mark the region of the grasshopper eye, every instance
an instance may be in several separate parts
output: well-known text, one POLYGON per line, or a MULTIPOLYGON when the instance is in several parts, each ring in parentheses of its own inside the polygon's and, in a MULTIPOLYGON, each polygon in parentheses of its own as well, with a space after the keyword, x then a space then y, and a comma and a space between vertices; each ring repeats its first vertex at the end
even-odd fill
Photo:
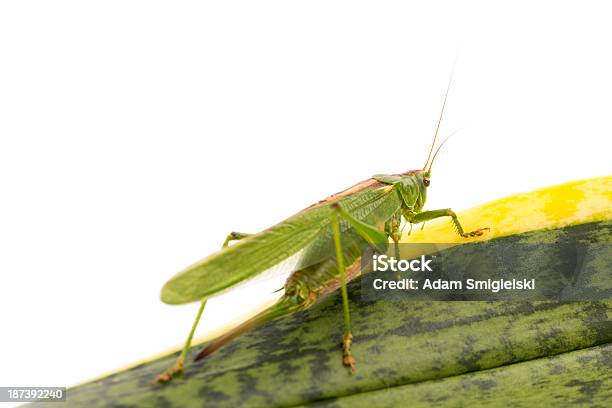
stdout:
POLYGON ((426 177, 426 178, 423 179, 423 182, 426 187, 428 187, 430 184, 430 179, 426 177))

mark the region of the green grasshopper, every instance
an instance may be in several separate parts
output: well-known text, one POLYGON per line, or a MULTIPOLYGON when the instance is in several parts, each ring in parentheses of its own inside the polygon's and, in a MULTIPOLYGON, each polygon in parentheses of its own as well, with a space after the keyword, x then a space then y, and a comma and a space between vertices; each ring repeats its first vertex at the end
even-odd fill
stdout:
POLYGON ((452 209, 422 211, 430 183, 431 171, 435 158, 447 139, 438 146, 432 158, 450 87, 449 83, 426 162, 422 169, 387 175, 377 175, 316 203, 287 219, 263 231, 253 235, 233 232, 228 235, 221 250, 200 261, 177 274, 164 285, 161 294, 162 301, 169 304, 182 304, 201 300, 196 318, 183 349, 174 366, 156 377, 154 383, 164 383, 181 373, 196 328, 208 299, 238 284, 251 279, 291 258, 299 258, 284 286, 284 294, 274 305, 220 337, 203 349, 196 357, 196 361, 210 354, 248 330, 269 321, 310 307, 319 297, 341 287, 345 328, 342 338, 343 364, 354 371, 356 361, 350 350, 353 338, 351 333, 347 281, 359 275, 362 246, 364 242, 385 249, 390 237, 396 246, 401 236, 400 224, 402 220, 411 225, 442 217, 450 217, 459 235, 466 238, 482 235, 489 228, 480 228, 466 233, 452 209), (229 247, 233 240, 240 241, 229 247))

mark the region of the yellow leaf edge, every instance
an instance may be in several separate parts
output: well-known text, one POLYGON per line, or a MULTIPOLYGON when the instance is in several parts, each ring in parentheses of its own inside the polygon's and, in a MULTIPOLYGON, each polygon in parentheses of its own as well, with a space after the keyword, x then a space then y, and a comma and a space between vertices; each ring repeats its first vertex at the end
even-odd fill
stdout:
POLYGON ((579 180, 512 195, 464 210, 457 213, 459 220, 466 231, 488 226, 491 230, 480 237, 467 240, 459 236, 453 228, 448 217, 437 219, 426 223, 423 229, 418 226, 414 227, 412 233, 403 232, 401 243, 464 243, 481 241, 543 229, 556 229, 568 226, 612 219, 612 176, 607 176, 579 180))

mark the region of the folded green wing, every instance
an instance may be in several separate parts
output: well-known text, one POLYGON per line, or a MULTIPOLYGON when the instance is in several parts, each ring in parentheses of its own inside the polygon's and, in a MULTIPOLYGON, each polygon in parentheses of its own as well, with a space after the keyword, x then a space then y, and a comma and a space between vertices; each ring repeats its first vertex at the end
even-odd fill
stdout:
MULTIPOLYGON (((179 304, 202 300, 244 281, 253 278, 303 250, 303 254, 294 269, 302 268, 331 256, 333 249, 331 245, 330 211, 329 202, 305 210, 276 225, 209 256, 177 274, 164 285, 161 294, 162 301, 171 304, 179 304)), ((399 196, 393 191, 391 186, 381 186, 353 193, 339 200, 345 210, 349 211, 355 218, 375 225, 389 218, 400 206, 399 196)), ((350 228, 343 222, 343 230, 350 228)), ((346 239, 356 239, 353 234, 346 239)))

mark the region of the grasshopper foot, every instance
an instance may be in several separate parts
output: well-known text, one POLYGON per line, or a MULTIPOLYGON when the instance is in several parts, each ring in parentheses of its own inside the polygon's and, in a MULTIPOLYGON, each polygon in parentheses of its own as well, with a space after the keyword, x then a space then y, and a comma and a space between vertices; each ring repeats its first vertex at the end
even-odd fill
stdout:
POLYGON ((342 345, 343 351, 343 366, 350 367, 352 372, 355 372, 355 366, 356 362, 355 358, 351 355, 351 348, 353 336, 351 334, 343 335, 342 345))
POLYGON ((182 374, 184 366, 184 362, 182 358, 179 357, 176 362, 175 365, 164 372, 156 376, 152 383, 155 384, 163 384, 168 382, 172 380, 176 376, 182 374))
POLYGON ((479 228, 473 231, 461 234, 465 238, 480 236, 484 235, 484 233, 490 231, 490 228, 488 227, 482 227, 484 228, 479 228))

